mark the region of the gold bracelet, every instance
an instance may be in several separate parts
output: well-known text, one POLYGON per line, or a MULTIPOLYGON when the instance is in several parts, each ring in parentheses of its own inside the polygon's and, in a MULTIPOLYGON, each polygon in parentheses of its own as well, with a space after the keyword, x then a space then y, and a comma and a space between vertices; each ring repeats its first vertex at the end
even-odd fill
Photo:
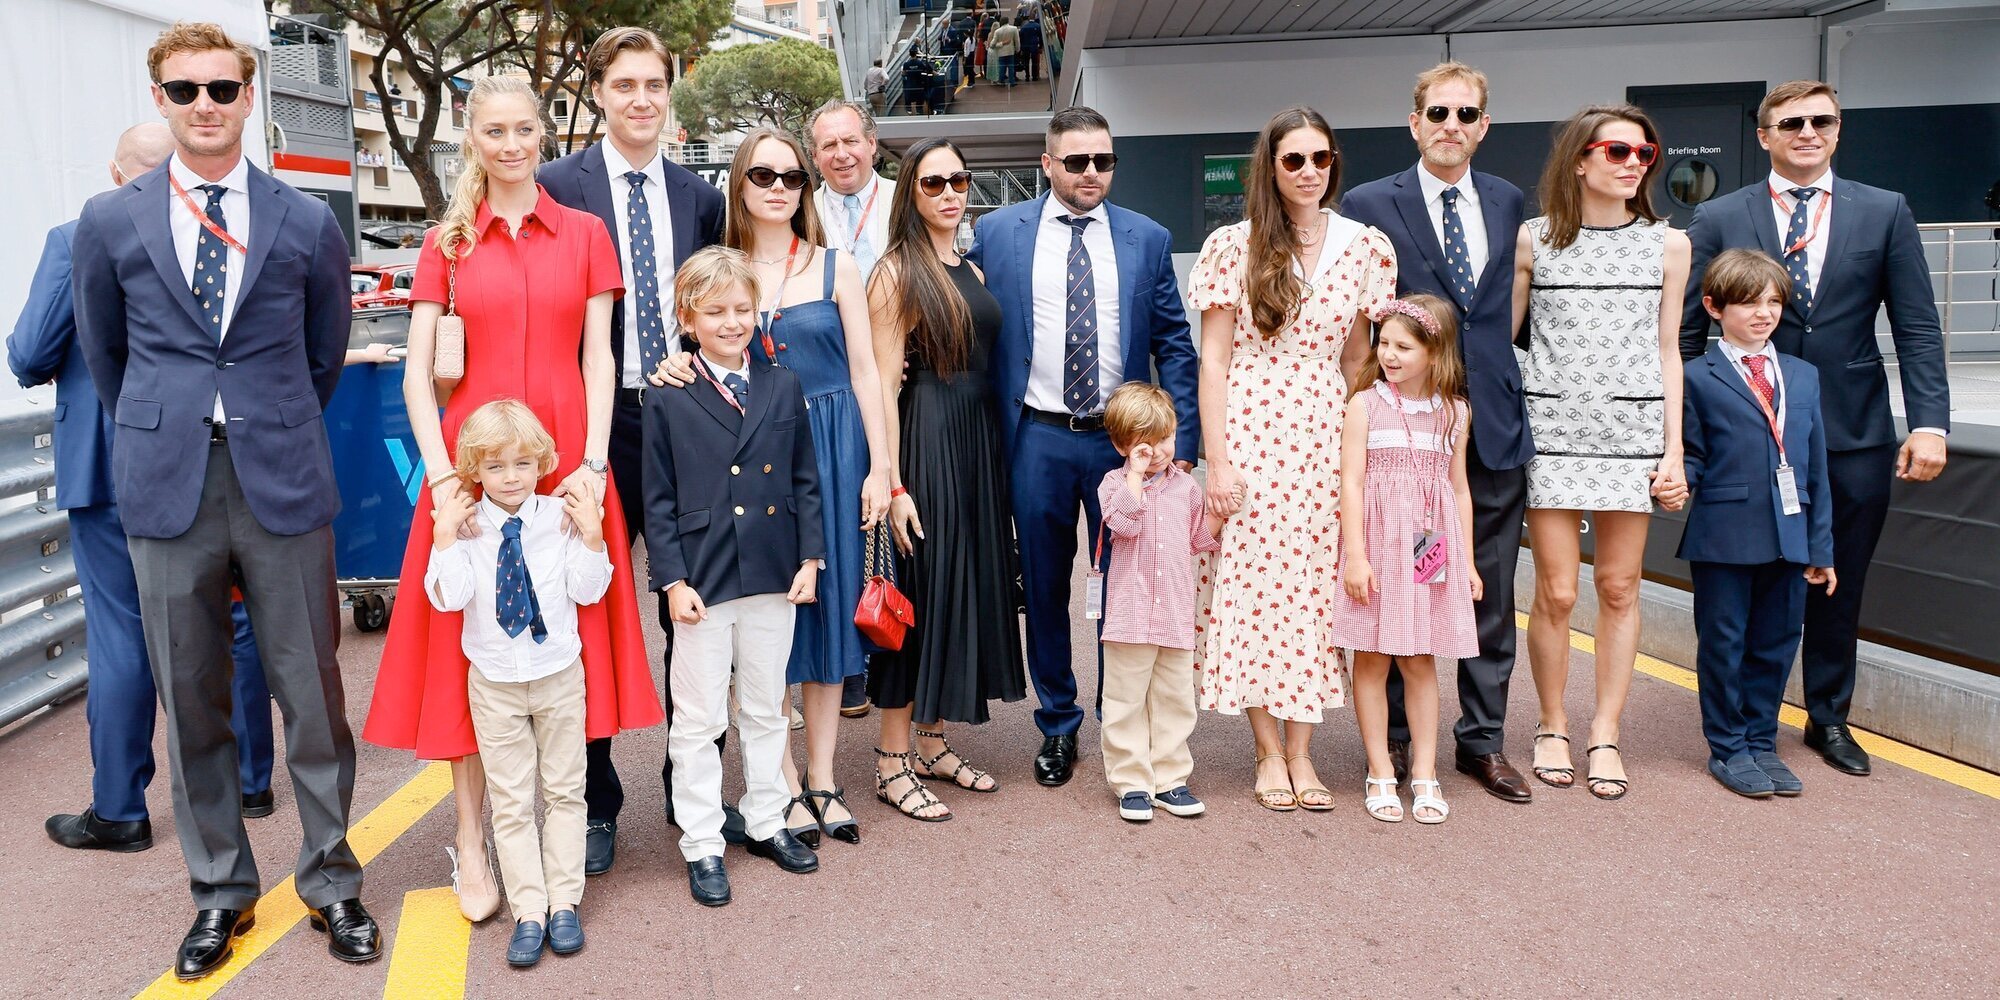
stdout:
POLYGON ((427 488, 432 489, 449 481, 458 478, 458 473, 455 471, 443 475, 434 481, 427 482, 427 488))

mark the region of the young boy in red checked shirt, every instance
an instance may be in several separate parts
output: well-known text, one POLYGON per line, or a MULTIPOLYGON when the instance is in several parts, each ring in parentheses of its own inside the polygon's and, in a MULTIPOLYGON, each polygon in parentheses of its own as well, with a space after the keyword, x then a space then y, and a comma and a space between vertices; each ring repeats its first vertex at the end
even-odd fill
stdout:
MULTIPOLYGON (((1126 464, 1107 473, 1098 490, 1104 531, 1112 537, 1109 576, 1092 580, 1091 604, 1101 597, 1103 663, 1101 741, 1106 777, 1119 797, 1119 816, 1133 822, 1150 821, 1155 803, 1176 816, 1195 817, 1206 809, 1186 786, 1193 765, 1187 744, 1197 718, 1193 672, 1195 576, 1194 554, 1218 549, 1219 518, 1205 514, 1201 489, 1191 475, 1173 466, 1176 417, 1170 397, 1155 385, 1130 381, 1111 394, 1105 413, 1105 430, 1126 464)), ((1102 535, 1093 560, 1102 565, 1102 535)))

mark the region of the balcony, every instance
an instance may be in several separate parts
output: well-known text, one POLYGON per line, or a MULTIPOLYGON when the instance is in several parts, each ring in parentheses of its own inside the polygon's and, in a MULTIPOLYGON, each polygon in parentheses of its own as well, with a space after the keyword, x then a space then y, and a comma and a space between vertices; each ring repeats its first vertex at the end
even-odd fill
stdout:
POLYGON ((342 32, 302 20, 274 15, 270 19, 270 53, 268 63, 271 88, 276 91, 339 101, 348 90, 346 40, 342 32))

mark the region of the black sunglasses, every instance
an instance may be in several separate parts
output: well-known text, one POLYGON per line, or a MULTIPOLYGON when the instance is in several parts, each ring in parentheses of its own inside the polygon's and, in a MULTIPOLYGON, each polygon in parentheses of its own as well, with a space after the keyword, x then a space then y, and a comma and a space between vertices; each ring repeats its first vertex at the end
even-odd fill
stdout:
POLYGON ((1323 170, 1329 168, 1334 159, 1334 152, 1328 148, 1313 152, 1308 158, 1307 154, 1295 152, 1281 155, 1276 159, 1287 172, 1297 172, 1303 169, 1309 159, 1315 168, 1323 170))
POLYGON ((810 178, 805 170, 796 168, 782 173, 761 165, 749 168, 745 173, 745 178, 752 184, 760 188, 769 189, 776 183, 781 182, 786 190, 797 191, 802 189, 810 178))
POLYGON ((1809 122, 1814 130, 1822 133, 1832 131, 1838 128, 1841 122, 1841 117, 1832 113, 1807 116, 1795 116, 1779 119, 1766 127, 1775 129, 1780 132, 1793 133, 1800 131, 1809 122))
POLYGON ((954 192, 963 193, 969 190, 972 177, 971 172, 962 170, 947 176, 927 175, 918 179, 919 190, 928 197, 940 197, 948 184, 954 192))
POLYGON ((1470 125, 1478 121, 1484 114, 1483 108, 1472 106, 1460 106, 1455 108, 1439 105, 1432 105, 1423 110, 1425 117, 1432 123, 1442 123, 1455 111, 1458 121, 1462 124, 1470 125))
POLYGON ((1095 154, 1074 154, 1062 157, 1060 161, 1066 171, 1072 174, 1081 174, 1088 168, 1094 166, 1100 174, 1114 171, 1118 158, 1115 153, 1097 153, 1095 154))
POLYGON ((178 105, 188 105, 193 103, 201 89, 205 87, 211 100, 218 105, 229 105, 235 103, 245 85, 243 81, 229 80, 216 80, 200 83, 184 80, 176 80, 160 83, 162 90, 171 101, 178 105))

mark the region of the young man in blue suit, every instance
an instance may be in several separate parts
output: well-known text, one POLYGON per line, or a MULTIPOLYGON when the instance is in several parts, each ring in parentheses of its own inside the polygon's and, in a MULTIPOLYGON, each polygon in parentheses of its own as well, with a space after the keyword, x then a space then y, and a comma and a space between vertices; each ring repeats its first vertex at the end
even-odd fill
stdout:
MULTIPOLYGON (((1341 212, 1352 219, 1375 227, 1389 236, 1399 261, 1397 294, 1428 293, 1453 303, 1460 313, 1460 339, 1473 420, 1467 467, 1474 512, 1474 563, 1487 588, 1475 607, 1481 655, 1459 662, 1460 719, 1455 727, 1457 769, 1474 776, 1489 793, 1513 803, 1531 800, 1529 786, 1504 755, 1503 728, 1516 642, 1514 585, 1526 497, 1525 465, 1533 453, 1518 365, 1513 354, 1512 276, 1523 201, 1522 192, 1504 179, 1471 171, 1471 158, 1488 129, 1486 77, 1465 63, 1445 62, 1418 76, 1409 126, 1422 154, 1418 164, 1402 172, 1355 187, 1341 201, 1341 212)), ((1402 706, 1400 673, 1390 674, 1391 755, 1399 782, 1407 777, 1410 735, 1402 706)))
POLYGON ((359 900, 363 872, 346 839, 356 758, 336 651, 340 630, 330 525, 340 506, 322 412, 340 376, 350 326, 349 249, 330 207, 251 166, 242 153, 242 130, 253 109, 256 56, 214 24, 178 22, 161 35, 148 57, 154 102, 174 134, 176 150, 164 166, 87 202, 75 234, 74 297, 78 337, 101 403, 114 415, 113 479, 138 585, 146 643, 167 720, 177 826, 199 914, 176 955, 175 972, 181 979, 200 979, 229 959, 234 939, 252 925, 261 884, 241 815, 239 776, 226 699, 232 582, 239 583, 262 643, 267 680, 284 713, 287 761, 303 827, 294 884, 335 957, 353 963, 380 957, 380 931, 359 900))
POLYGON ((1758 251, 1731 248, 1710 261, 1702 284, 1702 308, 1722 325, 1722 341, 1686 365, 1683 433, 1687 476, 1693 496, 1678 556, 1691 562, 1702 726, 1711 751, 1708 770, 1725 788, 1747 797, 1796 796, 1803 785, 1774 751, 1782 693, 1805 623, 1807 582, 1836 594, 1835 544, 1818 373, 1809 363, 1775 351, 1770 342, 1794 289, 1784 267, 1758 251))
MULTIPOLYGON (((643 512, 641 402, 646 390, 662 383, 647 380, 664 357, 681 349, 668 312, 675 271, 695 250, 721 243, 725 199, 715 187, 661 155, 660 136, 668 110, 668 54, 655 33, 640 27, 619 27, 601 34, 585 57, 586 83, 609 128, 605 139, 541 167, 537 179, 557 203, 597 215, 614 238, 628 291, 612 314, 611 342, 619 377, 610 430, 608 464, 625 511, 643 512)), ((586 758, 586 874, 606 873, 614 864, 616 823, 624 802, 624 790, 611 759, 611 737, 589 741, 586 758)), ((672 760, 663 754, 661 773, 672 823, 672 760)), ((671 662, 673 629, 662 598, 659 617, 669 639, 665 658, 671 662)), ((643 517, 627 516, 628 547, 636 541, 643 517)), ((672 714, 671 690, 665 708, 672 714)))
POLYGON ((979 266, 1004 315, 989 367, 996 382, 1002 442, 1013 470, 1011 496, 1025 587, 1028 665, 1040 705, 1035 719, 1045 739, 1035 761, 1036 780, 1046 786, 1062 786, 1073 774, 1083 710, 1079 707, 1071 654, 1070 583, 1076 555, 1079 508, 1093 538, 1101 527, 1096 489, 1105 472, 1123 463, 1103 427, 1103 408, 1111 392, 1125 381, 1150 381, 1153 366, 1179 414, 1178 465, 1190 469, 1199 441, 1197 402, 1198 361, 1172 262, 1168 230, 1151 220, 1106 202, 1116 161, 1109 124, 1097 111, 1079 105, 1053 115, 1041 163, 1052 193, 980 218, 969 259, 979 266))
MULTIPOLYGON (((44 826, 51 839, 65 847, 126 853, 148 849, 153 841, 145 792, 154 773, 153 736, 158 704, 142 631, 137 585, 112 485, 110 462, 111 424, 100 405, 76 337, 71 284, 72 252, 76 221, 51 229, 22 314, 7 342, 9 366, 23 387, 57 382, 54 437, 57 506, 68 513, 74 564, 86 609, 86 646, 90 653, 86 706, 93 770, 92 802, 82 813, 52 815, 44 826)), ((270 784, 273 756, 270 697, 246 612, 238 604, 232 610, 234 660, 232 728, 236 739, 244 816, 254 818, 273 812, 270 784)), ((109 168, 116 187, 163 164, 173 151, 173 134, 159 122, 146 122, 122 133, 109 168)))
POLYGON ((1681 337, 1684 360, 1704 352, 1711 322, 1696 298, 1706 263, 1726 248, 1756 248, 1784 264, 1794 287, 1772 341, 1779 350, 1813 364, 1823 393, 1837 569, 1844 582, 1837 594, 1807 596, 1802 661, 1807 744, 1839 771, 1865 776, 1871 764, 1847 726, 1855 682, 1858 620, 1867 571, 1886 516, 1893 477, 1922 483, 1943 470, 1951 415, 1945 352, 1929 271, 1913 215, 1902 195, 1838 178, 1829 169, 1841 130, 1840 108, 1832 88, 1820 81, 1794 81, 1772 88, 1759 107, 1758 138, 1771 157, 1772 173, 1757 183, 1699 206, 1689 230, 1693 256, 1681 337), (1896 351, 1909 433, 1898 448, 1883 359, 1875 340, 1876 316, 1885 306, 1896 351))

